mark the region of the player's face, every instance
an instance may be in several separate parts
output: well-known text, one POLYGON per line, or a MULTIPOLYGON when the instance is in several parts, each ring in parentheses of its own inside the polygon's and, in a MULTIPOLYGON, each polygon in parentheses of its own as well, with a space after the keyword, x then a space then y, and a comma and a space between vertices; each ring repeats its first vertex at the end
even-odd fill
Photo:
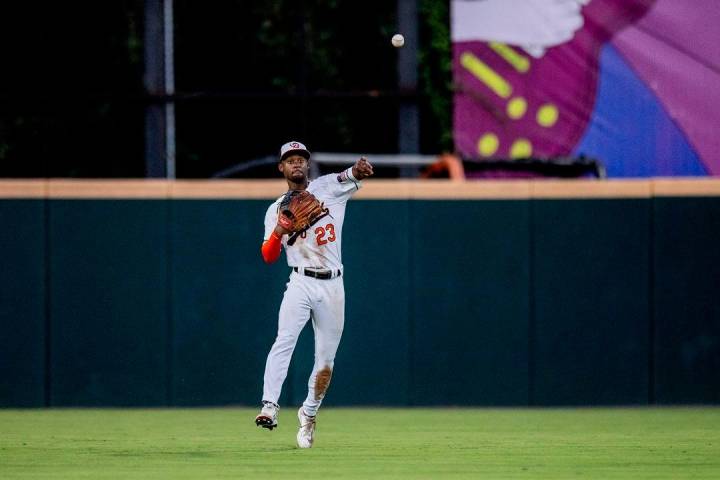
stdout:
POLYGON ((293 155, 288 157, 280 163, 279 168, 287 180, 297 183, 301 183, 305 181, 308 175, 309 167, 309 163, 307 159, 299 155, 293 155))

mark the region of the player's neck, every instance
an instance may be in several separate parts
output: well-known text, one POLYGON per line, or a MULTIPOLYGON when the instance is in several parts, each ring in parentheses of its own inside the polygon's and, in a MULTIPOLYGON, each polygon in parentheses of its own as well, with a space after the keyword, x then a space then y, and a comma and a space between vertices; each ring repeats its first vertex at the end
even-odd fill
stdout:
POLYGON ((308 185, 308 180, 306 179, 302 182, 298 183, 287 180, 288 186, 290 190, 296 190, 301 191, 307 189, 308 185))

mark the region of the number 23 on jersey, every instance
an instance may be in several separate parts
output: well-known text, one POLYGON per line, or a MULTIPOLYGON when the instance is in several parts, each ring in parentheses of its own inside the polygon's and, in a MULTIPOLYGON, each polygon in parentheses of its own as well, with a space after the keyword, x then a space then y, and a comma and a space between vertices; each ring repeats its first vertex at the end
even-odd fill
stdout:
POLYGON ((324 226, 319 226, 314 229, 314 232, 316 236, 316 241, 319 246, 324 245, 330 242, 335 242, 336 238, 335 232, 333 224, 330 223, 324 226))

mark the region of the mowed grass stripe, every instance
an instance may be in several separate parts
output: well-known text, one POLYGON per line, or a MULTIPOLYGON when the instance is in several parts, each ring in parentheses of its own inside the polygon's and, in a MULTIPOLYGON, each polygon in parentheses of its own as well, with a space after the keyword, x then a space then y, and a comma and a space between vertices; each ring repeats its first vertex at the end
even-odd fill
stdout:
POLYGON ((0 410, 0 478, 116 479, 121 478, 189 479, 194 478, 392 478, 407 479, 466 478, 529 479, 720 478, 720 408, 540 409, 365 409, 323 408, 319 416, 316 447, 307 451, 295 448, 296 409, 282 408, 279 428, 271 432, 254 426, 255 409, 225 408, 221 409, 100 409, 0 410))

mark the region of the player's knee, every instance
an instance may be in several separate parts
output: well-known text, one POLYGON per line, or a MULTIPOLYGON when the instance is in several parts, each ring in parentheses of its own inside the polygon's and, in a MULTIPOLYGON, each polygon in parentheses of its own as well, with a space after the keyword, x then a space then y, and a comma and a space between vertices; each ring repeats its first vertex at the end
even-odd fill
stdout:
POLYGON ((328 353, 329 354, 317 354, 315 358, 315 362, 314 366, 316 371, 327 369, 327 370, 332 371, 334 367, 334 360, 335 356, 328 353))
POLYGON ((326 337, 329 343, 339 343, 341 339, 343 331, 343 326, 339 326, 332 329, 329 329, 326 333, 326 337))

